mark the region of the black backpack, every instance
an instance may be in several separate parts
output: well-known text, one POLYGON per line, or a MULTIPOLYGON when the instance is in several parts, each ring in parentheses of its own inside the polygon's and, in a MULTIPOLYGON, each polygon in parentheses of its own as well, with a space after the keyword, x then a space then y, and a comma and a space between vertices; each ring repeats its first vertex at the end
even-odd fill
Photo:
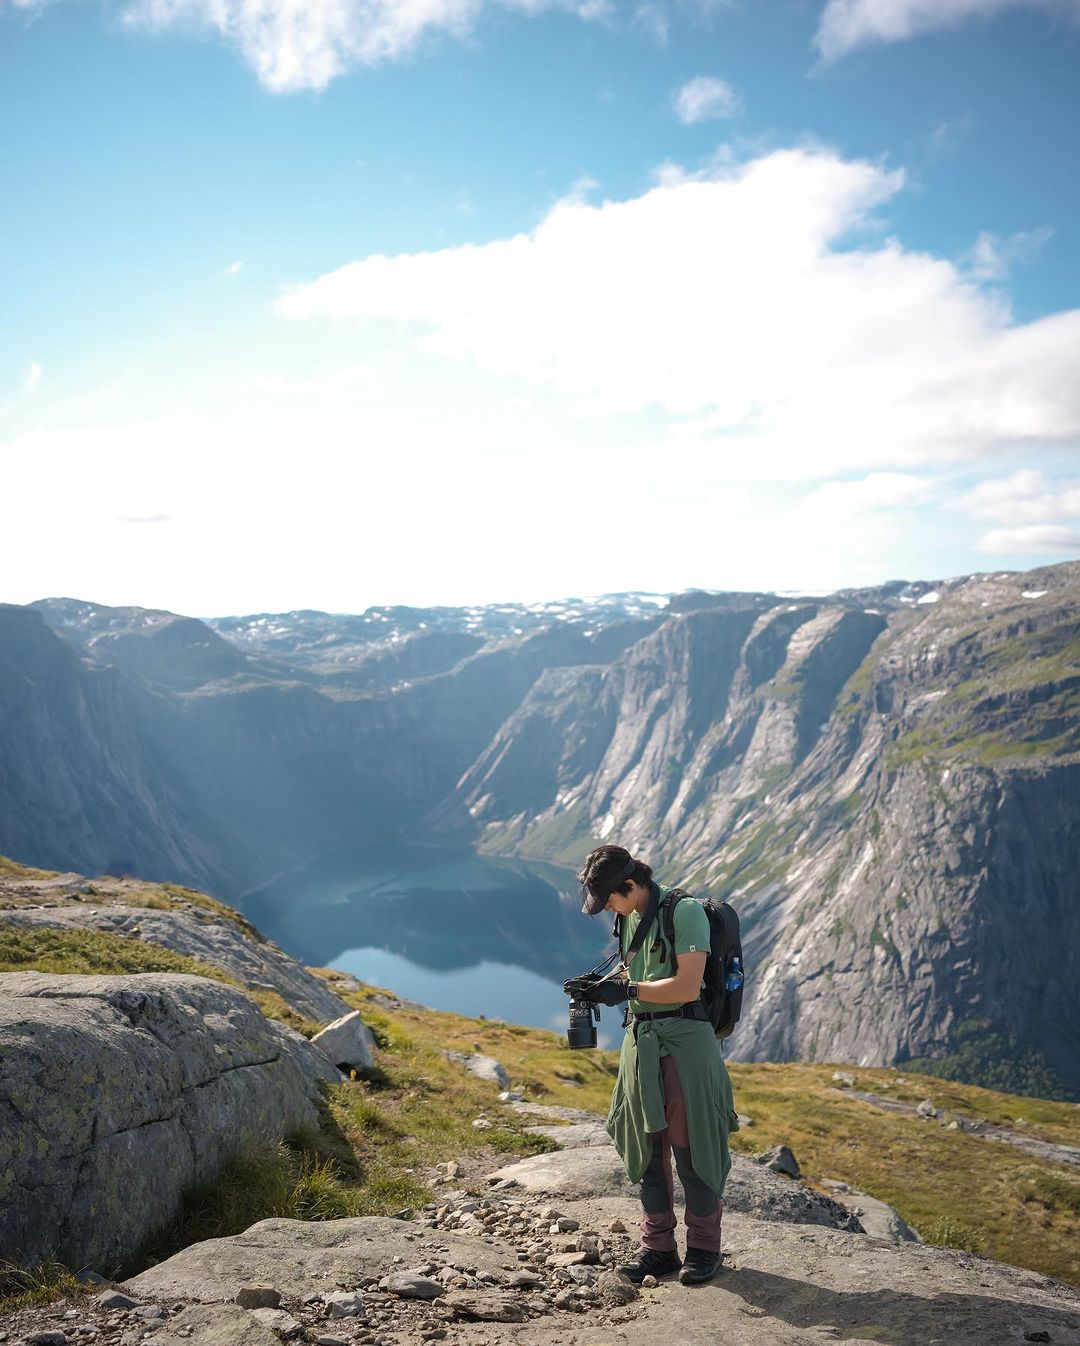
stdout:
MULTIPOLYGON (((723 1039, 731 1034, 741 1015, 745 969, 742 952, 739 917, 730 903, 698 898, 709 920, 711 942, 703 976, 701 998, 717 1037, 723 1039)), ((691 895, 678 888, 670 889, 661 905, 664 932, 670 949, 674 947, 674 909, 679 901, 691 895)), ((622 920, 617 916, 613 933, 621 941, 622 920)))

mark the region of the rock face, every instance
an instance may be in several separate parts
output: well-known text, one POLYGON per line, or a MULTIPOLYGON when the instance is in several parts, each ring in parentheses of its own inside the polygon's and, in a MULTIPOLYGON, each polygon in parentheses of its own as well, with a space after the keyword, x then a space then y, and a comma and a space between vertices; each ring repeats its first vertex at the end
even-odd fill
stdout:
POLYGON ((247 987, 276 990, 295 1011, 317 1022, 338 1019, 348 1008, 320 979, 263 937, 250 935, 228 918, 210 916, 199 909, 163 911, 133 905, 111 905, 107 897, 88 900, 80 894, 85 884, 72 876, 75 881, 68 886, 78 899, 72 902, 56 884, 25 882, 16 886, 33 900, 38 893, 44 905, 0 910, 0 922, 21 926, 84 929, 129 936, 137 926, 140 939, 223 968, 247 987))
POLYGON ((52 1255, 75 1267, 89 1264, 108 1269, 131 1252, 176 1210, 185 1187, 215 1177, 231 1157, 264 1140, 316 1127, 320 1082, 339 1079, 338 1074, 299 1034, 265 1018, 242 992, 206 979, 163 974, 120 977, 55 976, 36 973, 0 973, 0 1180, 0 1256, 28 1264, 52 1255))
POLYGON ((1080 1043, 1071 1032, 1080 966, 1080 910, 1072 899, 1080 853, 1080 563, 1020 575, 973 576, 938 585, 902 586, 780 603, 749 595, 674 615, 606 666, 546 671, 458 785, 460 825, 493 851, 576 856, 604 837, 643 851, 670 882, 732 901, 740 913, 749 970, 742 1021, 730 1044, 734 1060, 846 1060, 864 1065, 952 1057, 967 1077, 1013 1091, 1080 1093, 1080 1043))

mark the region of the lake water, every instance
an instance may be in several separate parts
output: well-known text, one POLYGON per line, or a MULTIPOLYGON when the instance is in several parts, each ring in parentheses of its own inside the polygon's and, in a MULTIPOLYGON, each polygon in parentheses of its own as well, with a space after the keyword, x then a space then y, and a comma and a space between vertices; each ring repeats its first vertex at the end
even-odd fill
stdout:
MULTIPOLYGON (((240 903, 246 915, 282 948, 308 965, 333 967, 436 1009, 565 1031, 567 1007, 561 981, 594 965, 614 950, 610 918, 582 916, 576 880, 569 868, 435 848, 384 846, 338 850, 247 895, 240 903)), ((610 1046, 620 1036, 618 1011, 603 1010, 601 1044, 610 1046)))

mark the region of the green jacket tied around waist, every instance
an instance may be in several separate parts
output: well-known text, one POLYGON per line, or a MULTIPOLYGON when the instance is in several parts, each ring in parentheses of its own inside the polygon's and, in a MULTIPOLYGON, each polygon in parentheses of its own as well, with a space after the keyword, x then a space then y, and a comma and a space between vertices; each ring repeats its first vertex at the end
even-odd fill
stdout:
POLYGON ((674 1018, 630 1023, 621 1048, 619 1069, 606 1126, 632 1182, 640 1182, 652 1156, 652 1134, 667 1127, 660 1059, 670 1054, 674 1059, 685 1101, 692 1163, 696 1174, 718 1194, 722 1194, 730 1166, 729 1133, 738 1129, 729 1076, 711 1024, 701 1020, 674 1018))

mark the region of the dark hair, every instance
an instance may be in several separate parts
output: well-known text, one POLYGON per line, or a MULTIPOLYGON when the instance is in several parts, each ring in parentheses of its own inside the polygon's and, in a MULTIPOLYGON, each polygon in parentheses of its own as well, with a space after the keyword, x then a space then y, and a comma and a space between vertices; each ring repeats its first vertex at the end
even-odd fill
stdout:
POLYGON ((649 865, 633 857, 629 851, 622 847, 614 845, 605 845, 595 849, 586 857, 578 876, 579 883, 591 893, 617 892, 625 893, 630 882, 635 882, 646 888, 651 883, 653 871, 649 865), (610 884, 611 878, 625 870, 632 863, 633 871, 612 888, 610 884))

